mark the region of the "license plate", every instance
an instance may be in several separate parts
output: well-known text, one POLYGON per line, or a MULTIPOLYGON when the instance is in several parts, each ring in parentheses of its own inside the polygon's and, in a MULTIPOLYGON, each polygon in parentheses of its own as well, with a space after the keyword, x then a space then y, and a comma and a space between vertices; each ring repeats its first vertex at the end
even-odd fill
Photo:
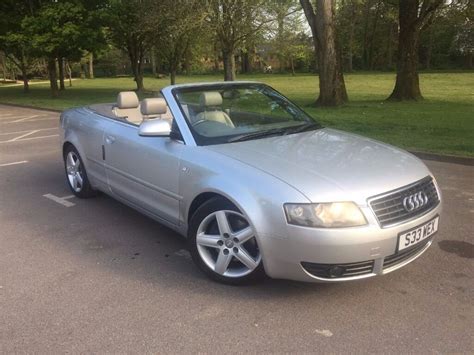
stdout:
POLYGON ((421 242, 437 232, 438 226, 439 217, 436 218, 428 222, 409 231, 403 232, 399 235, 398 246, 398 251, 400 251, 415 245, 421 242))

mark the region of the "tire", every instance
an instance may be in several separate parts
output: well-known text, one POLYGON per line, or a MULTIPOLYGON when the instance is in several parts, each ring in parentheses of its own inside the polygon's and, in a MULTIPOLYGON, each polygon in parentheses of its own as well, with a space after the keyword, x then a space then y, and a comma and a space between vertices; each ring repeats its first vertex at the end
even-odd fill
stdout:
POLYGON ((191 218, 188 233, 188 247, 193 260, 198 267, 211 279, 225 284, 240 285, 261 281, 265 275, 261 255, 253 229, 240 211, 229 201, 221 197, 216 197, 207 201, 199 207, 191 218))
POLYGON ((75 147, 71 145, 69 145, 65 148, 63 157, 67 183, 70 189, 74 195, 80 198, 88 198, 96 196, 97 192, 94 190, 90 184, 83 161, 75 147))

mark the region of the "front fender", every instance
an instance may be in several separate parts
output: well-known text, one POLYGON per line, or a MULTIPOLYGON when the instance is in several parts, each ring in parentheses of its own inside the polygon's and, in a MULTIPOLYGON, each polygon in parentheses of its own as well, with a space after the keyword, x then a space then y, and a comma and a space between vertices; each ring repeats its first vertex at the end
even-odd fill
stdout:
POLYGON ((182 167, 180 177, 180 193, 182 197, 181 219, 185 226, 186 231, 190 207, 195 198, 201 194, 207 192, 218 194, 232 201, 245 216, 258 234, 271 234, 276 238, 286 238, 286 220, 283 208, 283 204, 287 202, 302 203, 309 203, 308 199, 298 191, 286 183, 273 176, 238 161, 206 149, 202 147, 187 148, 183 154, 182 167), (274 235, 275 230, 281 231, 281 235, 274 235))
POLYGON ((75 115, 81 115, 80 109, 73 109, 65 111, 61 114, 61 128, 62 132, 61 151, 63 151, 65 144, 69 143, 73 145, 78 151, 83 160, 87 170, 87 163, 85 157, 85 153, 84 148, 78 136, 77 131, 76 125, 78 124, 77 120, 81 118, 75 118, 75 115))

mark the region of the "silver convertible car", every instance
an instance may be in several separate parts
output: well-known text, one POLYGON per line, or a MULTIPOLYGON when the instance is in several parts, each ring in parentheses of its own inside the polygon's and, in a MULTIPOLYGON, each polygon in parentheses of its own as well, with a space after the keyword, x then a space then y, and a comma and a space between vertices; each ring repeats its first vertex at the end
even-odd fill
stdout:
POLYGON ((334 282, 361 279, 389 273, 413 261, 428 249, 439 226, 441 195, 434 177, 420 160, 405 151, 361 136, 323 127, 296 105, 267 85, 253 82, 223 82, 168 86, 162 90, 161 97, 139 100, 134 92, 120 92, 116 103, 95 105, 64 111, 61 116, 62 146, 67 182, 75 195, 82 198, 90 197, 101 191, 171 228, 186 237, 193 260, 205 274, 220 282, 236 284, 257 280, 266 274, 270 277, 315 282, 334 282))

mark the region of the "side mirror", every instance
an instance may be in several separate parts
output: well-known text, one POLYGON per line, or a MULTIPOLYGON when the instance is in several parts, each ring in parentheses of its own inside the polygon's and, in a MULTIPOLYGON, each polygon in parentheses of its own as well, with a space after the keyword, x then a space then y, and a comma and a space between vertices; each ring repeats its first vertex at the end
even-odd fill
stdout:
POLYGON ((140 124, 138 132, 139 136, 148 137, 169 137, 171 130, 171 126, 169 121, 161 119, 153 119, 151 120, 145 120, 140 124))

